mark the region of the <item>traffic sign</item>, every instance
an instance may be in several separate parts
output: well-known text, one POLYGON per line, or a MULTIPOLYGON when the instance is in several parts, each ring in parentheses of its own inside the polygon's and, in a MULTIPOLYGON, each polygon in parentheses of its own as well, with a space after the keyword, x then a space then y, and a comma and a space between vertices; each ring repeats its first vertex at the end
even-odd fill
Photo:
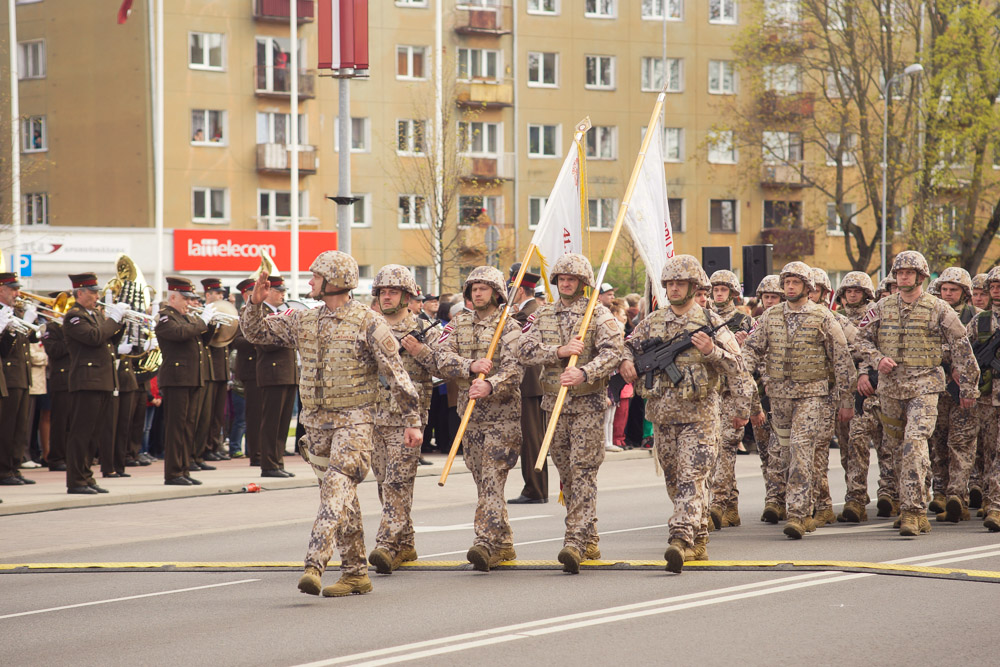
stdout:
POLYGON ((32 277, 32 256, 29 254, 20 255, 20 261, 16 264, 14 260, 14 255, 12 255, 10 265, 16 267, 15 270, 21 278, 27 278, 32 277))

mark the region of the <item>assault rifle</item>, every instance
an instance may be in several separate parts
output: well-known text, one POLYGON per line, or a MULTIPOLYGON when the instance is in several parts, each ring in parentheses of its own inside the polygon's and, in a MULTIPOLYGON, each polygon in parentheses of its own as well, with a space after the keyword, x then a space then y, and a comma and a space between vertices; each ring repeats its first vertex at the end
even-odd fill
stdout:
POLYGON ((657 371, 664 371, 674 386, 678 386, 684 377, 675 362, 677 356, 693 346, 691 338, 694 333, 703 332, 711 336, 720 329, 728 325, 728 321, 714 327, 704 325, 692 331, 685 331, 665 341, 660 337, 651 338, 641 343, 641 353, 635 357, 634 363, 637 375, 645 375, 645 388, 650 391, 653 387, 654 375, 657 371))
MULTIPOLYGON (((866 397, 859 392, 855 390, 855 413, 858 415, 862 414, 863 410, 863 404, 866 397)), ((867 373, 870 383, 873 389, 876 389, 878 385, 878 373, 877 369, 870 369, 867 373)))
MULTIPOLYGON (((1000 349, 1000 329, 997 329, 987 341, 973 343, 972 346, 977 364, 983 374, 990 372, 994 374, 1000 373, 1000 359, 997 358, 997 354, 1000 349)), ((956 404, 960 403, 959 387, 951 376, 951 367, 948 363, 943 365, 946 376, 946 389, 956 404)))
POLYGON ((436 319, 433 321, 429 322, 425 328, 417 328, 407 334, 414 337, 419 343, 424 343, 426 334, 434 327, 441 323, 441 319, 436 319))

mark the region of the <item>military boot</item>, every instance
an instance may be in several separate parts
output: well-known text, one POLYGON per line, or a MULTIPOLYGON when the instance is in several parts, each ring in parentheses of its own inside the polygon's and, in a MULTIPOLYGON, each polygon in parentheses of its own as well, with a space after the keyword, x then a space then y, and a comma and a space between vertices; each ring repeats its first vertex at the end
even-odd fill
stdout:
POLYGON ((983 499, 982 489, 976 486, 969 486, 969 500, 968 507, 974 509, 981 508, 983 499))
POLYGON ((982 518, 986 517, 988 513, 985 507, 980 507, 977 512, 976 516, 980 518, 982 518))
POLYGON ((741 525, 741 519, 738 512, 738 504, 733 504, 728 506, 722 516, 722 527, 737 527, 741 525))
POLYGON ((807 533, 803 520, 797 517, 790 517, 787 521, 783 531, 785 535, 793 539, 800 539, 807 533))
POLYGON ((826 525, 836 523, 836 517, 833 512, 832 508, 827 508, 822 510, 817 510, 813 518, 816 523, 817 527, 822 527, 826 525))
POLYGON ((484 572, 490 572, 491 560, 489 551, 485 546, 479 545, 475 545, 467 551, 467 560, 473 565, 474 569, 484 572))
POLYGON ((393 564, 393 558, 387 549, 376 547, 371 553, 368 558, 368 562, 375 567, 377 574, 391 574, 394 569, 393 564))
POLYGON ((898 505, 889 495, 880 495, 877 500, 877 517, 887 517, 896 516, 898 513, 898 505))
POLYGON ((971 517, 968 509, 958 496, 952 495, 947 498, 945 510, 945 518, 940 520, 948 521, 953 523, 957 523, 961 521, 968 521, 971 517))
POLYGON ((399 568, 404 563, 418 560, 418 556, 414 547, 406 547, 397 553, 392 562, 392 569, 393 571, 399 568))
POLYGON ((815 532, 818 525, 815 519, 811 517, 807 516, 802 519, 802 523, 807 533, 815 532))
POLYGON ((373 588, 367 572, 359 575, 354 575, 342 574, 338 582, 333 585, 323 588, 322 593, 323 597, 341 597, 355 594, 359 595, 369 593, 373 588))
POLYGON ((911 537, 920 535, 920 524, 919 520, 920 514, 916 512, 907 511, 903 511, 900 516, 899 535, 911 537))
POLYGON ((844 522, 859 523, 868 520, 866 508, 856 501, 849 501, 845 503, 843 511, 836 519, 840 522, 844 522))
POLYGON ((490 561, 491 567, 494 567, 503 562, 516 560, 517 557, 516 552, 513 546, 510 547, 502 548, 493 554, 490 561))
POLYGON ((584 555, 584 560, 601 560, 601 552, 597 543, 592 543, 587 545, 584 555))
POLYGON ((704 536, 696 537, 692 551, 693 556, 693 560, 701 560, 699 561, 710 560, 707 553, 708 535, 704 536))
POLYGON ((571 546, 565 546, 559 553, 557 559, 563 566, 563 571, 572 574, 578 574, 580 569, 581 555, 577 549, 571 546))
POLYGON ((920 534, 927 533, 931 532, 931 526, 927 517, 925 513, 919 513, 917 519, 918 517, 918 526, 920 534))
POLYGON ((989 510, 986 515, 983 525, 991 532, 1000 532, 1000 511, 996 510, 989 510))
POLYGON ((772 524, 776 524, 784 518, 785 512, 784 508, 773 502, 767 502, 760 520, 772 524))
POLYGON ((307 567, 298 582, 298 588, 301 592, 313 595, 319 595, 321 590, 321 574, 318 569, 311 567, 307 567))
POLYGON ((713 505, 710 508, 710 516, 715 529, 719 529, 723 527, 723 515, 725 511, 725 507, 720 505, 713 505))
POLYGON ((940 513, 945 511, 947 499, 942 493, 934 493, 933 498, 928 505, 929 510, 934 513, 940 513))
POLYGON ((686 545, 684 541, 678 538, 674 538, 669 541, 669 545, 664 555, 666 563, 666 570, 670 572, 681 573, 684 561, 693 559, 688 557, 689 553, 693 558, 693 553, 686 545))

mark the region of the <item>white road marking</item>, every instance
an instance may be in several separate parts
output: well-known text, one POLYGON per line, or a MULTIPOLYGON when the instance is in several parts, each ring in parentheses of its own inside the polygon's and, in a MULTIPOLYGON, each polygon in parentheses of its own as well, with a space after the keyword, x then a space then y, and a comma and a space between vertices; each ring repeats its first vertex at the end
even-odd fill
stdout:
MULTIPOLYGON (((668 524, 655 524, 657 525, 644 526, 632 528, 599 532, 603 536, 613 534, 632 532, 644 530, 668 527, 668 524)), ((514 544, 515 547, 562 541, 565 537, 556 537, 554 538, 549 538, 520 542, 514 544)), ((461 551, 443 552, 422 556, 421 559, 425 560, 445 556, 465 554, 467 550, 459 550, 461 551)))
POLYGON ((0 620, 70 609, 111 603, 173 594, 220 587, 252 582, 261 581, 258 579, 245 579, 236 581, 158 592, 81 603, 37 610, 15 613, 4 615, 0 615, 0 620))
MULTIPOLYGON (((459 524, 436 526, 414 526, 415 533, 429 533, 444 532, 464 530, 471 530, 475 527, 473 523, 464 523, 459 524)), ((508 521, 512 522, 552 517, 553 515, 532 515, 520 517, 510 517, 508 521)))
MULTIPOLYGON (((759 582, 643 602, 543 619, 385 648, 304 664, 296 667, 321 667, 349 663, 373 667, 420 659, 522 639, 538 637, 549 634, 727 602, 792 591, 808 587, 849 581, 867 577, 880 576, 875 574, 839 574, 828 572, 820 572, 782 578, 776 581, 759 582)), ((890 563, 921 561, 923 565, 932 566, 980 558, 1000 556, 1000 549, 995 545, 985 546, 913 557, 885 562, 890 563)))

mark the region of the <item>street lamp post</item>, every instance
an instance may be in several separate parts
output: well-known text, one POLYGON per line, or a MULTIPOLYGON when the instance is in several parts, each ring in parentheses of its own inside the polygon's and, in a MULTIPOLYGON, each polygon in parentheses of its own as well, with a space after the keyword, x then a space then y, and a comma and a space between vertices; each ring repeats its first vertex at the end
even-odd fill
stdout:
POLYGON ((886 236, 887 203, 888 135, 888 125, 889 91, 893 84, 905 76, 916 76, 922 73, 924 68, 921 64, 915 63, 905 68, 903 72, 897 74, 886 81, 882 89, 883 105, 883 128, 882 165, 881 222, 881 255, 880 276, 883 280, 888 274, 886 266, 887 259, 886 236))

